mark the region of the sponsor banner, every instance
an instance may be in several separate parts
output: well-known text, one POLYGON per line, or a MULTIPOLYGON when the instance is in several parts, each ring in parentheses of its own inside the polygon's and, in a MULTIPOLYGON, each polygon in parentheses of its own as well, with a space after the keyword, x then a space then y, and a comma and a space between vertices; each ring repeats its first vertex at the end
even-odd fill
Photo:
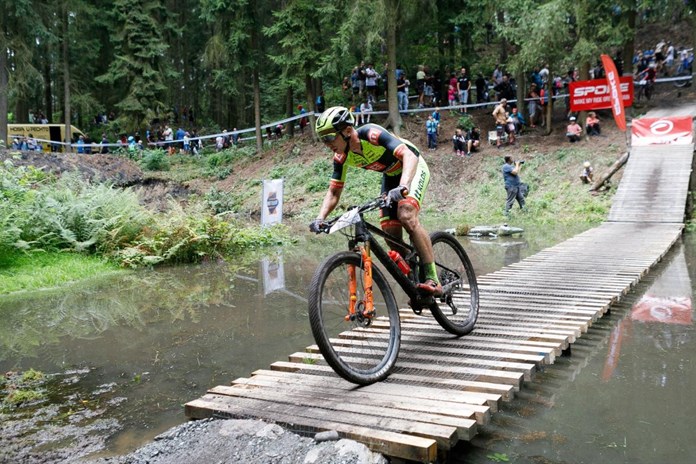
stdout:
MULTIPOLYGON (((611 95, 611 91, 606 79, 591 80, 571 82, 569 87, 570 91, 570 105, 571 111, 576 112, 588 110, 605 109, 612 107, 611 95)), ((623 107, 628 107, 632 106, 634 91, 634 84, 632 76, 624 76, 620 78, 620 86, 623 103, 623 107)))
POLYGON ((284 289, 284 265, 282 256, 278 256, 277 258, 273 259, 266 257, 261 260, 264 296, 269 294, 276 290, 284 289))
POLYGON ((606 79, 609 86, 610 92, 611 107, 617 127, 622 131, 626 131, 625 106, 623 100, 623 93, 620 84, 620 76, 612 59, 609 55, 603 54, 602 53, 601 58, 606 74, 606 79))
POLYGON ((272 180, 263 180, 261 213, 261 225, 269 225, 283 222, 282 221, 283 189, 283 179, 276 179, 272 180))
POLYGON ((631 314, 631 320, 645 322, 655 322, 673 324, 690 325, 692 322, 692 305, 690 297, 661 297, 650 295, 645 295, 641 300, 632 307, 631 314))
POLYGON ((664 144, 689 145, 693 143, 693 134, 692 119, 689 115, 684 117, 646 118, 636 119, 632 121, 632 133, 631 144, 634 146, 642 146, 664 144))

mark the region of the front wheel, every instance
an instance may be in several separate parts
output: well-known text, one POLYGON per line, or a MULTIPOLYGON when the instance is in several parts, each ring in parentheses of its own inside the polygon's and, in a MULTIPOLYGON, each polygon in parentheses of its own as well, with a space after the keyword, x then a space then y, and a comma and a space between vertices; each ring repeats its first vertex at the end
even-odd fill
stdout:
POLYGON ((399 352, 401 335, 398 309, 394 295, 382 272, 376 266, 372 266, 372 296, 375 314, 371 317, 362 315, 369 292, 365 287, 363 262, 359 254, 346 251, 328 257, 318 268, 310 284, 308 308, 311 328, 316 342, 324 358, 337 374, 349 381, 361 385, 366 385, 385 379, 395 364, 399 352), (351 303, 351 279, 355 288, 355 313, 351 315, 349 310, 351 303))
POLYGON ((470 333, 473 329, 478 316, 479 308, 479 291, 475 274, 473 267, 464 249, 454 236, 445 232, 434 232, 431 236, 434 254, 435 263, 439 279, 444 291, 443 296, 439 298, 430 306, 431 313, 441 326, 450 333, 460 336, 470 333))

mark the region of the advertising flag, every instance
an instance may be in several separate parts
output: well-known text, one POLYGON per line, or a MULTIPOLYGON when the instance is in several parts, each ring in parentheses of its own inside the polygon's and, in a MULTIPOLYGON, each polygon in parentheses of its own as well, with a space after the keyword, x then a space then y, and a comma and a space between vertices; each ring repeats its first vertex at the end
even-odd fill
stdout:
POLYGON ((615 121, 620 130, 625 131, 626 129, 626 122, 625 113, 619 75, 615 65, 611 57, 603 53, 601 57, 610 91, 611 102, 611 106, 615 121))

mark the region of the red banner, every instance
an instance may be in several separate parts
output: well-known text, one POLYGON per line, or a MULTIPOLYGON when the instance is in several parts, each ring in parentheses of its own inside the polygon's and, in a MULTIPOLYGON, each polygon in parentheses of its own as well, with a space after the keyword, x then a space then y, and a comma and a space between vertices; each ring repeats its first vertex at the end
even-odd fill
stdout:
POLYGON ((693 143, 693 133, 692 120, 691 116, 685 116, 681 117, 649 118, 636 119, 632 121, 632 137, 631 144, 634 146, 642 146, 664 144, 689 145, 693 143))
POLYGON ((688 325, 692 324, 692 308, 691 299, 687 297, 660 297, 649 295, 644 295, 641 300, 632 307, 631 314, 631 320, 646 322, 653 322, 688 325))
MULTIPOLYGON (((570 104, 571 111, 575 112, 588 110, 605 109, 612 107, 610 88, 605 79, 592 80, 570 82, 570 104)), ((632 106, 634 91, 634 83, 631 76, 623 76, 620 80, 620 84, 624 107, 628 107, 632 106)))

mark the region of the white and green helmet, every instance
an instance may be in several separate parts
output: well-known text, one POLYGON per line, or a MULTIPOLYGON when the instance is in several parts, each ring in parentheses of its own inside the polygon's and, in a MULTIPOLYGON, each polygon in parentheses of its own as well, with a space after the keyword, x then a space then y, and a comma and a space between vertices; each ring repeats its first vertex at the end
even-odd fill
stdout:
POLYGON ((319 136, 340 132, 348 126, 355 126, 355 118, 352 112, 344 106, 337 106, 326 109, 317 119, 315 125, 315 130, 319 136))

